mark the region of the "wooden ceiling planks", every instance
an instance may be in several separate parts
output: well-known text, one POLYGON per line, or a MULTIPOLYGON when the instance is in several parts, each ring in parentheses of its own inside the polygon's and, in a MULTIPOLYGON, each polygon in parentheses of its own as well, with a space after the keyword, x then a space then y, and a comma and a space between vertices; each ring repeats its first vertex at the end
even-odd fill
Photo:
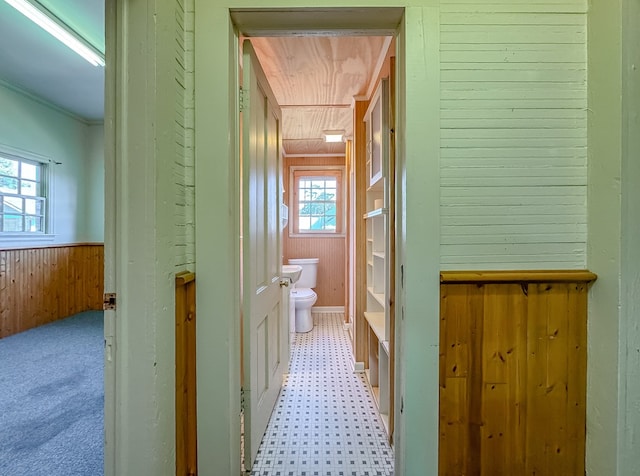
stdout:
POLYGON ((315 154, 344 153, 344 144, 326 144, 321 141, 323 130, 344 130, 347 137, 353 135, 352 112, 351 107, 354 97, 364 97, 371 88, 370 83, 376 79, 382 58, 386 56, 389 43, 388 37, 380 36, 307 36, 297 37, 283 37, 251 38, 252 43, 272 89, 282 109, 282 132, 284 148, 287 155, 298 154, 315 154))

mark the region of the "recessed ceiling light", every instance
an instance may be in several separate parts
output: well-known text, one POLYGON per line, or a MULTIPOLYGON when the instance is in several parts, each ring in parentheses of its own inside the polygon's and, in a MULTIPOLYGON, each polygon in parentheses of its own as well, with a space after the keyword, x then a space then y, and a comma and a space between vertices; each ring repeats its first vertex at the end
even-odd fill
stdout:
POLYGON ((344 138, 344 133, 343 129, 338 131, 323 131, 323 135, 324 141, 328 143, 332 142, 335 143, 339 142, 343 142, 344 138))

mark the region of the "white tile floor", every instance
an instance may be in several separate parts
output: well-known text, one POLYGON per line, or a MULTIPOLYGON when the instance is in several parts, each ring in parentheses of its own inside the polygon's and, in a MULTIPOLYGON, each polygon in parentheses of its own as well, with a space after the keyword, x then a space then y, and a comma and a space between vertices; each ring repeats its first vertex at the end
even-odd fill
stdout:
POLYGON ((297 334, 291 353, 290 372, 286 379, 261 444, 251 475, 271 476, 393 476, 393 451, 387 441, 387 436, 379 416, 364 374, 354 373, 351 369, 351 346, 343 326, 343 315, 339 313, 314 314, 314 330, 305 334, 297 334))

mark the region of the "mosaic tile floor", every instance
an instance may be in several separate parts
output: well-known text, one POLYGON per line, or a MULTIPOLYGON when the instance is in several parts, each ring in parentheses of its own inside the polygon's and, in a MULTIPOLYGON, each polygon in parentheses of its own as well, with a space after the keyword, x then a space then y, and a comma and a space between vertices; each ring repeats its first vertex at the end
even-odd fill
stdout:
POLYGON ((339 313, 314 314, 314 330, 305 334, 296 334, 296 339, 292 347, 290 370, 275 407, 250 474, 264 476, 393 476, 393 451, 387 441, 387 436, 379 416, 364 374, 354 373, 351 369, 351 348, 347 334, 343 327, 343 315, 339 313))

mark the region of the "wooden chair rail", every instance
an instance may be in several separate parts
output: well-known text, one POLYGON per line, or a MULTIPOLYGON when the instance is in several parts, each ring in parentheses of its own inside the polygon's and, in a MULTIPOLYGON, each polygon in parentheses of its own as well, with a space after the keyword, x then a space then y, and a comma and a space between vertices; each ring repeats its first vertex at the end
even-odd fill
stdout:
POLYGON ((597 275, 587 270, 520 270, 514 271, 493 270, 489 271, 440 271, 440 283, 499 283, 544 282, 591 282, 597 280, 597 275))
POLYGON ((175 357, 176 387, 175 391, 176 427, 176 476, 193 476, 197 474, 197 415, 196 406, 197 402, 196 375, 196 344, 195 273, 185 271, 177 274, 175 280, 176 285, 175 298, 175 357))

